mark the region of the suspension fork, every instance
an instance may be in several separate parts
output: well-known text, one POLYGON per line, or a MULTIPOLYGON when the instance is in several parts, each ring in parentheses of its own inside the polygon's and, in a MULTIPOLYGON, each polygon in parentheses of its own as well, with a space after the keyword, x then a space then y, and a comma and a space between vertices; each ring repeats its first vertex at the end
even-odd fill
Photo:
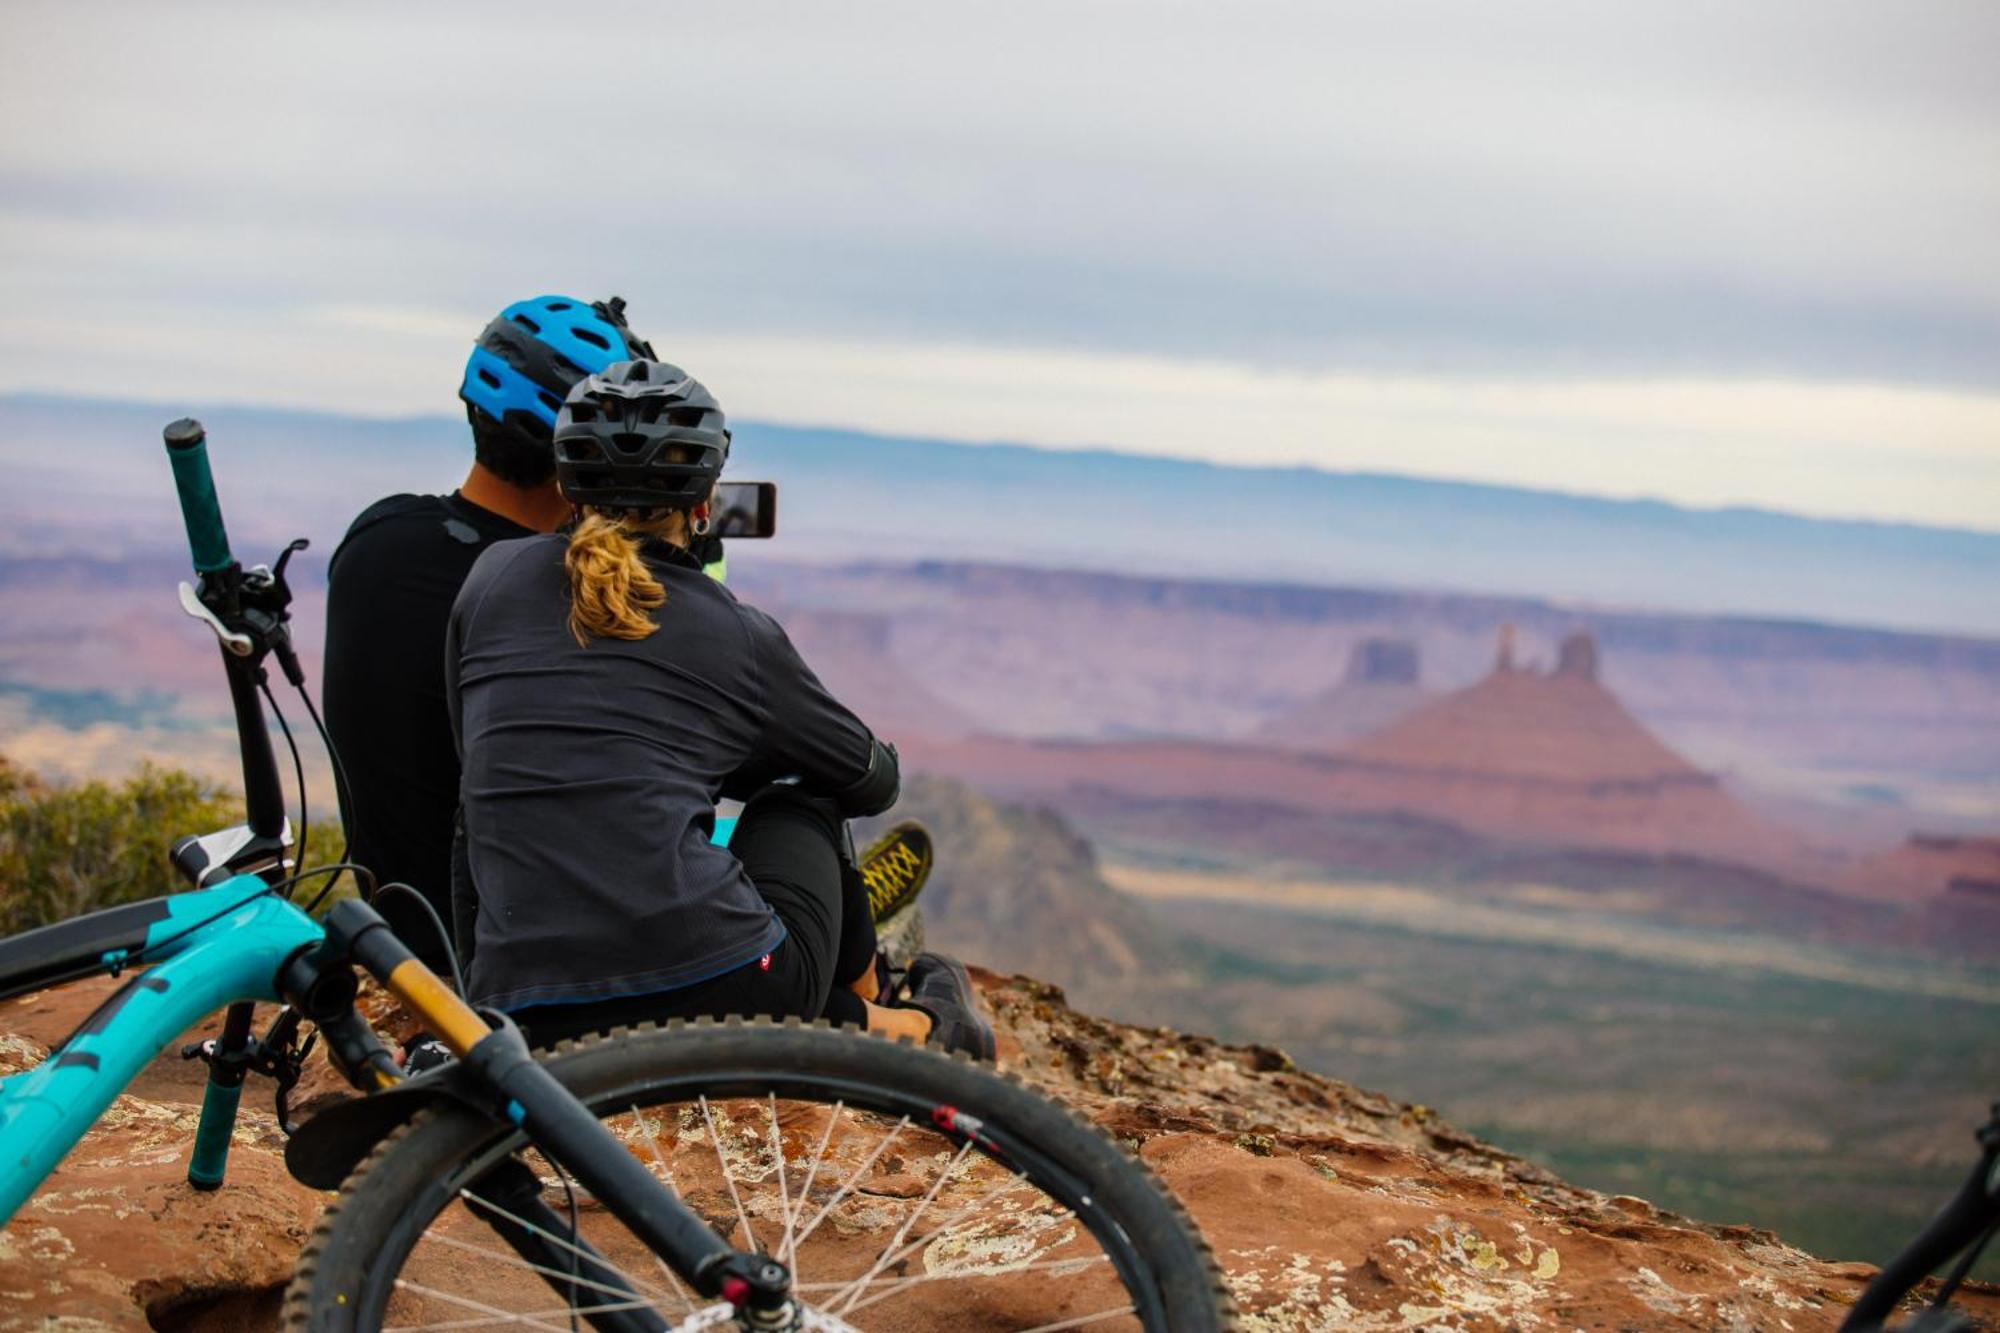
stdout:
POLYGON ((368 904, 352 898, 336 904, 326 918, 327 948, 362 966, 435 1033, 472 1074, 493 1091, 497 1115, 522 1129, 544 1155, 570 1173, 700 1295, 730 1301, 753 1327, 789 1328, 793 1315, 789 1270, 769 1257, 735 1250, 631 1154, 583 1103, 533 1059, 519 1030, 500 1015, 497 1025, 471 1008, 413 955, 368 904))
POLYGON ((474 1194, 486 1207, 473 1210, 510 1248, 541 1275, 550 1287, 572 1306, 624 1306, 628 1309, 594 1309, 584 1316, 598 1333, 660 1333, 660 1319, 651 1313, 652 1303, 639 1295, 622 1272, 602 1256, 562 1215, 541 1198, 542 1182, 516 1158, 509 1156, 474 1182, 474 1194))
MULTIPOLYGON (((275 884, 290 870, 285 847, 289 841, 281 789, 257 686, 263 670, 257 656, 236 655, 225 645, 222 649, 241 745, 248 827, 257 841, 278 848, 275 862, 256 871, 275 884)), ((239 1001, 228 1007, 222 1031, 209 1058, 209 1075, 186 1178, 196 1190, 216 1190, 223 1182, 251 1046, 254 1005, 239 1001)))

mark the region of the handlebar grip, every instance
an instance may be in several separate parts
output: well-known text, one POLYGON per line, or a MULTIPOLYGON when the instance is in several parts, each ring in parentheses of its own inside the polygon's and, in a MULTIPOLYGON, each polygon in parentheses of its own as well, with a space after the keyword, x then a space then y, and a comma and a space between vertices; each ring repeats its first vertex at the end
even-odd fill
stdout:
POLYGON ((206 452, 205 431, 197 420, 183 417, 167 426, 163 433, 196 570, 203 573, 221 571, 233 563, 206 452))

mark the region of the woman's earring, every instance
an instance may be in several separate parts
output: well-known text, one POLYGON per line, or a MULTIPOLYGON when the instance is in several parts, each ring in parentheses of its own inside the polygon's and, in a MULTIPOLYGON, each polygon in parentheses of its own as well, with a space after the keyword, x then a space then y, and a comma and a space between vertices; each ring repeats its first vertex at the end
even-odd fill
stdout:
POLYGON ((705 510, 693 518, 691 525, 694 535, 698 537, 706 537, 712 524, 705 510))

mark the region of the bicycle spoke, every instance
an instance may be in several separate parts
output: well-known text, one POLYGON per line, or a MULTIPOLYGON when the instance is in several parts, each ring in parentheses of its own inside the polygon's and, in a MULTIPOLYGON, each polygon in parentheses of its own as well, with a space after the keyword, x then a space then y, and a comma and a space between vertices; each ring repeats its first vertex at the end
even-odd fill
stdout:
POLYGON ((497 1322, 510 1325, 522 1324, 554 1333, 571 1333, 567 1325, 558 1326, 529 1315, 513 1313, 444 1291, 398 1276, 393 1283, 398 1291, 407 1290, 422 1296, 480 1312, 488 1316, 488 1323, 497 1322))
MULTIPOLYGON (((1100 1254, 1086 1257, 1026 1261, 1003 1268, 981 1269, 960 1269, 912 1275, 895 1279, 896 1285, 913 1285, 941 1281, 977 1279, 992 1276, 1003 1276, 1024 1271, 1046 1271, 1059 1274, 1075 1271, 1108 1261, 1108 1256, 1100 1254)), ((793 1290, 801 1294, 820 1293, 837 1293, 851 1286, 851 1282, 824 1280, 794 1285, 793 1290)), ((920 1249, 923 1242, 919 1241, 913 1245, 920 1249)), ((866 1303, 875 1303, 871 1296, 866 1303)))
MULTIPOLYGON (((634 1117, 645 1136, 652 1156, 665 1178, 665 1183, 677 1198, 680 1194, 671 1167, 666 1159, 650 1123, 635 1103, 632 1108, 634 1117)), ((653 1259, 672 1285, 685 1310, 691 1314, 697 1312, 697 1307, 681 1282, 662 1256, 654 1254, 653 1259)))
MULTIPOLYGON (((840 1314, 850 1315, 899 1294, 909 1288, 934 1282, 980 1280, 1038 1271, 1067 1276, 1110 1261, 1107 1255, 1099 1254, 1071 1259, 1023 1261, 1017 1264, 978 1269, 964 1269, 916 1274, 896 1280, 864 1299, 853 1302, 840 1314)), ((1089 1317, 1093 1319, 1131 1311, 1129 1307, 1089 1317)))
POLYGON ((1095 1314, 1037 1326, 1026 1330, 1021 1330, 1020 1333, 1058 1333, 1058 1331, 1080 1327, 1106 1319, 1135 1314, 1135 1307, 1129 1304, 1123 1307, 1095 1314))
MULTIPOLYGON (((1014 1184, 1007 1189, 996 1194, 989 1194, 968 1204, 942 1221, 929 1232, 905 1245, 890 1257, 886 1266, 891 1266, 920 1251, 936 1239, 955 1228, 983 1207, 1020 1189, 1034 1187, 1018 1172, 1013 1178, 1014 1184)), ((910 1279, 916 1281, 968 1275, 961 1271, 936 1274, 910 1279)), ((1052 1221, 1061 1221, 1074 1217, 1071 1210, 1063 1209, 1050 1217, 1052 1221)), ((852 1284, 822 1284, 827 1288, 844 1288, 852 1284)), ((1067 1263, 1072 1261, 1051 1261, 1067 1263)), ((874 1303, 872 1298, 866 1303, 874 1303)))
MULTIPOLYGON (((849 1304, 893 1261, 891 1256, 902 1243, 915 1223, 934 1200, 973 1149, 975 1143, 968 1139, 881 1251, 872 1267, 849 1287, 854 1294, 850 1297, 849 1304)), ((829 1305, 829 1313, 839 1313, 842 1309, 841 1296, 849 1294, 842 1291, 829 1305)))
MULTIPOLYGON (((529 1321, 556 1318, 567 1319, 571 1314, 582 1315, 616 1313, 643 1310, 658 1312, 656 1307, 644 1301, 626 1301, 564 1308, 527 1313, 512 1312, 502 1317, 512 1321, 529 1321)), ((490 1327, 494 1322, 494 1317, 482 1317, 417 1324, 384 1325, 379 1333, 453 1333, 457 1331, 490 1327)), ((442 1297, 444 1293, 432 1293, 414 1283, 399 1283, 412 1289, 442 1297)))
POLYGON ((699 1100, 712 1145, 746 1237, 746 1248, 753 1252, 763 1252, 757 1241, 739 1192, 734 1173, 730 1165, 715 1124, 709 1100, 704 1093, 699 1100))
POLYGON ((835 1194, 820 1211, 799 1237, 797 1244, 802 1245, 813 1234, 837 1205, 850 1193, 860 1180, 895 1140, 912 1122, 906 1114, 891 1131, 839 1187, 835 1194))
MULTIPOLYGON (((805 1183, 802 1187, 796 1209, 787 1218, 787 1232, 792 1234, 798 1219, 809 1205, 810 1191, 835 1129, 846 1109, 844 1102, 836 1100, 834 1110, 814 1154, 805 1183)), ((797 1238, 794 1234, 791 1251, 780 1255, 780 1261, 792 1265, 796 1264, 797 1238)))
MULTIPOLYGON (((776 1097, 773 1091, 768 1098, 773 1152, 777 1167, 781 1214, 784 1220, 784 1228, 779 1245, 779 1256, 790 1256, 793 1251, 794 1229, 792 1212, 787 1186, 782 1136, 779 1125, 776 1097)), ((792 1275, 795 1283, 800 1275, 794 1266, 792 1275)), ((792 1262, 781 1257, 781 1262, 792 1262)))
MULTIPOLYGON (((610 1284, 531 1262, 517 1255, 476 1245, 453 1237, 426 1231, 419 1240, 495 1259, 544 1276, 620 1298, 638 1298, 641 1294, 635 1290, 624 1290, 610 1284)), ((655 1302, 639 1298, 639 1308, 654 1308, 655 1302)), ((616 1267, 605 1260, 605 1266, 618 1273, 616 1267)))
MULTIPOLYGON (((591 1263, 600 1263, 617 1276, 637 1288, 639 1284, 609 1259, 587 1250, 520 1217, 465 1188, 458 1190, 462 1199, 472 1202, 532 1233, 537 1235, 591 1263)), ((535 1267, 515 1256, 524 1267, 535 1267)), ((579 1285, 585 1284, 583 1279, 577 1278, 579 1285)), ((655 1296, 662 1294, 653 1288, 655 1296)), ((563 1274, 566 1281, 569 1274, 563 1274)))

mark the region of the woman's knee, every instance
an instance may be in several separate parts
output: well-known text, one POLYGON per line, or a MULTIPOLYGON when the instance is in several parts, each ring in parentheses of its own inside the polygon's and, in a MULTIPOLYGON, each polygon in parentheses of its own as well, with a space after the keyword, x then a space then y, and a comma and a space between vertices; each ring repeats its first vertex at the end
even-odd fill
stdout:
POLYGON ((829 799, 812 793, 794 783, 772 783, 760 789, 746 803, 737 823, 738 837, 747 829, 770 822, 803 824, 823 834, 837 848, 844 840, 845 823, 837 805, 829 799))

